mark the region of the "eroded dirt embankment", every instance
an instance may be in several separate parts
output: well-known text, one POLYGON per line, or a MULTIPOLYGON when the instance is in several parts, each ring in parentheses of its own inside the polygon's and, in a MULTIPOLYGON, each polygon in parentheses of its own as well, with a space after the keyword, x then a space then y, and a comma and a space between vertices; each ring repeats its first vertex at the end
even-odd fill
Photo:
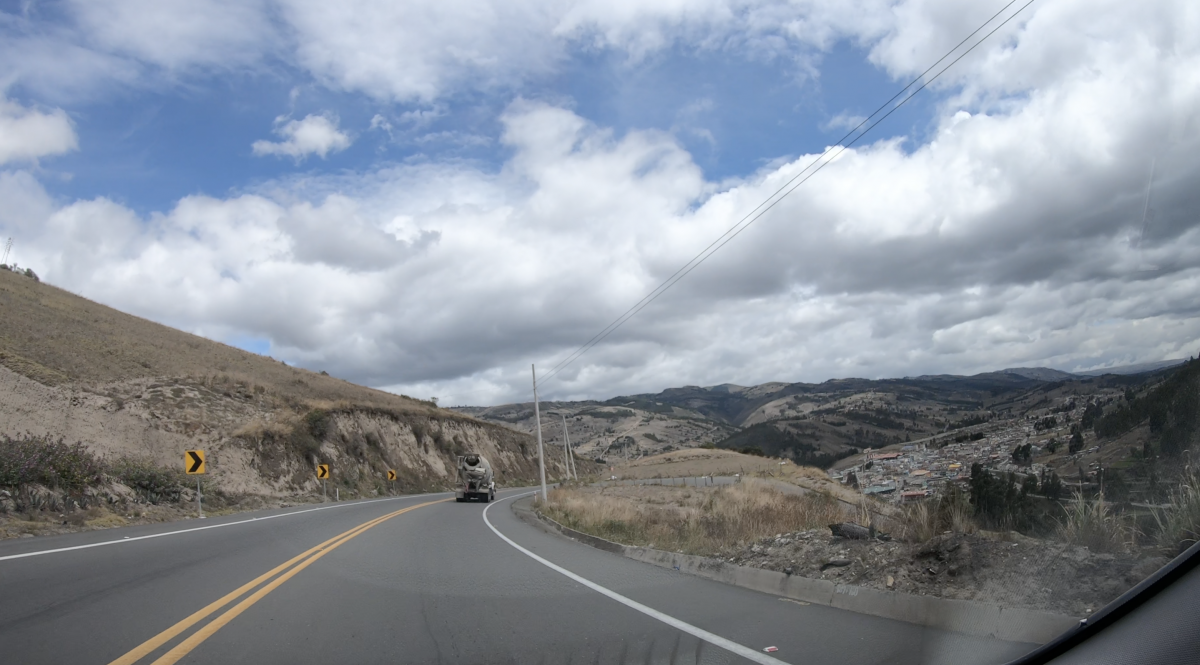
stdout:
MULTIPOLYGON (((471 450, 488 456, 502 486, 532 482, 537 472, 536 447, 526 435, 440 409, 400 410, 342 402, 301 401, 287 395, 280 396, 250 381, 227 376, 143 378, 85 386, 71 384, 45 385, 0 366, 0 435, 30 435, 82 443, 98 457, 111 460, 130 457, 169 469, 182 469, 186 449, 203 449, 207 456, 206 486, 231 498, 255 496, 270 500, 306 500, 322 491, 315 473, 317 463, 331 465, 330 494, 336 486, 342 498, 357 498, 394 492, 413 492, 446 489, 453 481, 455 456, 471 450), (398 480, 390 484, 386 479, 389 468, 397 471, 398 480)), ((562 461, 550 454, 546 472, 552 479, 562 474, 562 461)))

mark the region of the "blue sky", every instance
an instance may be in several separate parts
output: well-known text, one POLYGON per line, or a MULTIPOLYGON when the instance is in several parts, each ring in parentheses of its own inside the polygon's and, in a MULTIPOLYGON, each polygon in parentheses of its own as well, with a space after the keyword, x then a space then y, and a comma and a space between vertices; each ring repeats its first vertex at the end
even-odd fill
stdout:
MULTIPOLYGON (((489 170, 500 170, 511 152, 499 143, 499 115, 517 97, 547 100, 573 109, 579 115, 618 134, 649 128, 669 133, 691 154, 709 180, 745 177, 775 160, 820 152, 843 136, 849 127, 829 124, 837 116, 867 116, 904 85, 867 61, 867 51, 844 40, 807 55, 815 70, 807 73, 783 58, 763 59, 677 46, 633 65, 612 51, 573 50, 559 70, 516 90, 461 91, 433 105, 387 103, 356 92, 333 91, 318 85, 303 71, 279 63, 268 71, 199 77, 161 89, 118 89, 69 105, 81 148, 45 165, 57 176, 44 179, 47 190, 64 199, 111 198, 144 215, 169 209, 181 197, 196 194, 222 196, 297 173, 316 174, 368 170, 391 162, 470 160, 489 170), (358 135, 351 147, 321 159, 262 158, 252 154, 251 144, 269 134, 278 116, 300 117, 330 112, 338 116, 340 128, 358 135), (380 115, 392 125, 392 133, 370 125, 380 115), (433 114, 427 122, 404 121, 404 114, 433 114)), ((938 95, 929 91, 917 97, 872 132, 871 140, 907 136, 915 146, 927 135, 938 95)), ((38 97, 17 84, 9 92, 9 100, 37 105, 38 97)))
MULTIPOLYGON (((125 311, 362 383, 463 404, 524 400, 527 365, 551 366, 648 292, 845 133, 850 118, 865 116, 1004 4, 926 0, 642 2, 394 3, 360 0, 336 6, 302 0, 151 2, 144 0, 8 3, 0 16, 0 234, 15 238, 14 258, 51 282, 125 311)), ((1162 0, 1139 12, 1115 2, 1037 2, 669 293, 546 387, 550 397, 601 397, 685 385, 974 372, 1022 364, 1078 369, 1194 355, 1200 338, 1194 295, 1200 277, 1200 239, 1193 214, 1197 175, 1197 18, 1186 2, 1162 0), (1151 224, 1142 217, 1150 163, 1156 163, 1151 224)))

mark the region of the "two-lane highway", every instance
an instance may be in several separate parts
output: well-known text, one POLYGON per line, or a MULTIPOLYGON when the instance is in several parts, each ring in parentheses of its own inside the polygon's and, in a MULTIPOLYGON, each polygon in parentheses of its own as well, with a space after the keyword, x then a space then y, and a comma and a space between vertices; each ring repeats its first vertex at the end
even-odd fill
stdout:
POLYGON ((428 495, 300 508, 0 543, 0 662, 22 663, 752 663, 734 652, 741 650, 766 663, 765 646, 780 648, 770 656, 789 663, 1001 663, 1032 647, 943 632, 824 607, 805 605, 639 563, 548 534, 520 520, 510 508, 518 490, 507 490, 492 505, 447 502, 448 495, 428 495))

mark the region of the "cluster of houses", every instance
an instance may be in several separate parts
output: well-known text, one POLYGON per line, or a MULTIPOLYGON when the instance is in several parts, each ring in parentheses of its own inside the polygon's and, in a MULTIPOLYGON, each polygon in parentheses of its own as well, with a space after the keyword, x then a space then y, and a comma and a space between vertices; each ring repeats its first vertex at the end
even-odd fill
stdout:
MULTIPOLYGON (((935 495, 940 487, 947 482, 965 482, 970 478, 972 464, 979 463, 993 471, 1040 475, 1045 465, 1038 462, 1020 466, 1013 461, 1012 452, 1018 446, 1026 443, 1033 432, 1031 426, 1021 421, 1012 421, 1009 426, 990 431, 985 438, 973 441, 952 442, 940 447, 931 442, 916 443, 903 446, 899 451, 868 451, 858 466, 830 472, 832 478, 843 483, 856 483, 862 493, 895 502, 911 502, 935 495)), ((1042 451, 1035 445, 1031 451, 1035 457, 1042 451)))

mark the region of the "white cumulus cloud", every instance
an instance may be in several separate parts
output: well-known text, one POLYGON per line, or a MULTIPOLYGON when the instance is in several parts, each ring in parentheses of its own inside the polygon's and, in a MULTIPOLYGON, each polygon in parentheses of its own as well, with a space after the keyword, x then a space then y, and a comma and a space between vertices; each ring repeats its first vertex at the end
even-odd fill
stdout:
POLYGON ((314 153, 324 159, 330 152, 338 152, 351 146, 352 140, 348 134, 339 130, 337 117, 331 114, 315 115, 311 114, 300 120, 293 120, 283 116, 277 118, 275 133, 285 140, 278 142, 260 140, 253 143, 252 148, 255 155, 262 156, 266 155, 289 156, 299 161, 314 153))
POLYGON ((78 141, 71 122, 64 110, 56 109, 47 113, 28 108, 0 96, 0 164, 37 159, 44 156, 61 154, 77 149, 78 141))
MULTIPOLYGON (((1151 10, 1110 0, 1062 0, 1039 6, 957 65, 946 80, 963 93, 937 103, 922 140, 863 140, 544 388, 546 398, 603 397, 684 385, 974 372, 1024 364, 1072 368, 1180 357, 1200 351, 1200 78, 1200 15, 1193 2, 1157 0, 1151 10), (1152 223, 1143 227, 1147 180, 1153 162, 1152 223)), ((188 196, 151 215, 107 199, 56 200, 26 171, 0 172, 0 231, 18 238, 25 262, 51 282, 115 307, 221 339, 269 338, 274 354, 357 381, 459 404, 527 399, 529 362, 546 369, 611 322, 817 157, 784 158, 742 177, 714 183, 674 135, 659 130, 616 132, 559 103, 517 99, 497 119, 502 165, 430 158, 330 174, 293 176, 229 196, 188 196)), ((329 85, 392 98, 433 98, 474 75, 522 69, 502 28, 511 13, 543 17, 515 30, 512 43, 544 33, 633 51, 682 42, 699 48, 743 47, 772 30, 818 45, 836 34, 856 34, 887 71, 908 76, 983 20, 979 4, 934 0, 882 3, 864 27, 856 28, 848 12, 870 9, 870 3, 720 3, 583 3, 572 12, 553 4, 476 6, 463 25, 441 24, 441 5, 358 3, 360 12, 323 20, 323 6, 294 3, 281 13, 305 38, 303 59, 329 85), (428 36, 408 44, 403 36, 435 23, 428 36), (307 38, 328 26, 328 38, 307 38)), ((304 158, 350 145, 331 116, 279 121, 280 139, 255 152, 304 158)))

